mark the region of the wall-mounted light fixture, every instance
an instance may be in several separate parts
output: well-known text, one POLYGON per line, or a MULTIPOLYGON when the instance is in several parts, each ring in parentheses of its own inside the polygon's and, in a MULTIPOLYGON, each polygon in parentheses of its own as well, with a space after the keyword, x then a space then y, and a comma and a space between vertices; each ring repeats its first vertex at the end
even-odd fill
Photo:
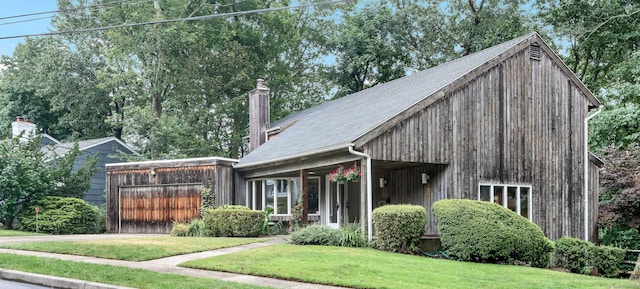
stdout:
POLYGON ((385 188, 383 187, 387 184, 387 180, 385 180, 382 176, 380 179, 379 177, 379 184, 380 188, 385 188))
POLYGON ((422 173, 421 176, 421 180, 422 184, 428 184, 429 180, 430 180, 430 176, 426 173, 422 173))
POLYGON ((156 173, 155 168, 150 168, 150 175, 153 177, 155 177, 156 173))

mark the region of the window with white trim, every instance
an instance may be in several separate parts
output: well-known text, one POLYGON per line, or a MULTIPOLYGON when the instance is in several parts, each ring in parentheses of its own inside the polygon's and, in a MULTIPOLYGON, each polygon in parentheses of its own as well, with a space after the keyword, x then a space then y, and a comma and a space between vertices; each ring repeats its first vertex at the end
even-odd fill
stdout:
POLYGON ((532 203, 531 192, 531 186, 517 185, 491 184, 479 184, 478 200, 492 202, 514 211, 520 215, 532 221, 531 201, 532 203))
MULTIPOLYGON (((300 178, 288 178, 286 179, 255 179, 247 181, 245 196, 246 198, 246 206, 254 210, 264 210, 267 208, 274 208, 273 215, 287 215, 291 214, 291 208, 298 202, 301 197, 300 190, 300 178)), ((318 211, 319 196, 318 192, 319 178, 309 178, 310 187, 309 194, 309 214, 316 214, 318 211)))

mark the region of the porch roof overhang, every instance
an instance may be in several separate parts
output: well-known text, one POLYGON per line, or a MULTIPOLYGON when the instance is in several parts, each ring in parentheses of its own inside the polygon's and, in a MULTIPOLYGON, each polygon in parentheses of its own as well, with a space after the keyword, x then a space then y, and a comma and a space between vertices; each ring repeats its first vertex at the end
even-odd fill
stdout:
POLYGON ((313 151, 301 154, 293 155, 277 159, 266 161, 247 164, 240 164, 233 167, 245 178, 252 178, 281 175, 296 172, 305 169, 320 169, 341 163, 359 160, 362 158, 349 153, 349 147, 353 146, 352 142, 345 144, 328 147, 313 151))

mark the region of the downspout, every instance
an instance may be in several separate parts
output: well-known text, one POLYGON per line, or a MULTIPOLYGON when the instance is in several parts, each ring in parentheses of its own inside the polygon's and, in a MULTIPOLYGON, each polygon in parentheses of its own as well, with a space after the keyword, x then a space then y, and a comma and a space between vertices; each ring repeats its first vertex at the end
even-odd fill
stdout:
POLYGON ((368 241, 372 241, 372 215, 371 217, 372 211, 372 175, 371 160, 370 156, 364 153, 360 152, 354 150, 354 145, 347 147, 350 154, 362 157, 366 159, 366 164, 367 170, 366 174, 367 184, 367 237, 368 241))
POLYGON ((584 240, 589 242, 589 204, 588 200, 589 190, 589 158, 588 135, 588 121, 602 112, 602 106, 600 106, 596 112, 588 116, 584 121, 584 196, 583 194, 584 202, 584 240))

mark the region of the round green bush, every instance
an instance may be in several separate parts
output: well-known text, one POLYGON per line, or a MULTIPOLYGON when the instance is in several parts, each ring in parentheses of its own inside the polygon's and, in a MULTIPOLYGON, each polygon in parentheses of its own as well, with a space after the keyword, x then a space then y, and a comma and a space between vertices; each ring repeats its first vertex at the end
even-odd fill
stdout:
POLYGON ((18 218, 20 222, 20 230, 36 232, 36 220, 35 207, 39 208, 38 217, 38 231, 50 234, 88 234, 105 232, 105 225, 100 213, 98 207, 89 204, 81 199, 75 198, 53 197, 46 197, 41 200, 34 202, 19 214, 18 218))
POLYGON ((420 237, 424 233, 427 220, 426 210, 422 206, 412 205, 386 205, 375 209, 372 214, 373 222, 376 234, 375 247, 381 250, 396 252, 409 253, 419 252, 420 237))
POLYGON ((341 231, 324 225, 311 225, 297 230, 291 234, 291 240, 293 244, 300 245, 312 245, 335 246, 339 246, 341 242, 341 231))
POLYGON ((604 277, 615 278, 619 276, 620 262, 624 259, 626 251, 620 248, 609 246, 598 246, 595 251, 594 261, 594 266, 598 268, 600 275, 604 277))
POLYGON ((539 227, 525 218, 508 209, 493 203, 460 199, 439 200, 431 207, 436 218, 441 237, 442 246, 447 252, 449 256, 458 260, 485 263, 507 263, 511 264, 516 261, 529 262, 535 267, 548 267, 550 254, 553 250, 553 242, 547 239, 539 227))
POLYGON ((174 221, 172 227, 172 229, 170 233, 171 236, 179 237, 183 237, 188 236, 188 233, 189 225, 185 223, 181 222, 174 221))

